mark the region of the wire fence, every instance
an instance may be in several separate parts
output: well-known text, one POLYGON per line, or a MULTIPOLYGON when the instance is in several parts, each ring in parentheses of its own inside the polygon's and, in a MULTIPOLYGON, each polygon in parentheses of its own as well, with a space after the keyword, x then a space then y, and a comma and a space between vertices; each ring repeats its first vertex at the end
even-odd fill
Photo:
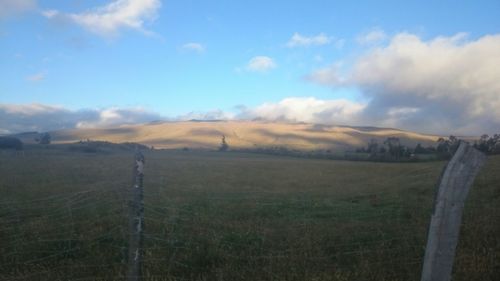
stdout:
MULTIPOLYGON (((391 164, 295 159, 254 155, 222 153, 168 152, 147 152, 144 185, 143 280, 420 280, 435 187, 444 162, 391 164)), ((0 162, 0 192, 5 195, 0 198, 0 280, 125 280, 127 272, 129 195, 125 191, 133 184, 130 176, 131 156, 125 153, 94 155, 49 152, 17 157, 1 157, 0 162)), ((491 158, 478 177, 466 205, 455 265, 454 280, 495 280, 500 274, 500 175, 500 158, 491 158)))

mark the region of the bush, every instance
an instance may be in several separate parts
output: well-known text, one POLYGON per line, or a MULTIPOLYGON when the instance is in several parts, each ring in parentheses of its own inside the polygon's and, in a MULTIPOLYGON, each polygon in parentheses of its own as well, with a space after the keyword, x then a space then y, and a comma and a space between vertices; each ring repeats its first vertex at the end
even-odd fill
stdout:
POLYGON ((39 138, 36 139, 36 140, 39 144, 46 145, 47 145, 51 143, 51 135, 48 133, 42 133, 39 138))
POLYGON ((0 137, 0 149, 14 149, 20 151, 18 150, 23 150, 23 144, 21 140, 17 138, 13 137, 0 137))

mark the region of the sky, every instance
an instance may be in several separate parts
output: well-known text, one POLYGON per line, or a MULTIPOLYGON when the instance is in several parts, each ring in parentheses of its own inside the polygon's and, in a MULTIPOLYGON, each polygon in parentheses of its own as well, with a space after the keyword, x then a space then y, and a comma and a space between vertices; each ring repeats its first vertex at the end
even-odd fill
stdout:
POLYGON ((324 0, 292 1, 96 0, 0 0, 0 134, 28 131, 46 131, 66 128, 105 127, 162 120, 217 119, 239 120, 256 119, 287 122, 303 122, 345 125, 390 127, 436 134, 474 135, 500 133, 500 1, 328 1, 324 0))

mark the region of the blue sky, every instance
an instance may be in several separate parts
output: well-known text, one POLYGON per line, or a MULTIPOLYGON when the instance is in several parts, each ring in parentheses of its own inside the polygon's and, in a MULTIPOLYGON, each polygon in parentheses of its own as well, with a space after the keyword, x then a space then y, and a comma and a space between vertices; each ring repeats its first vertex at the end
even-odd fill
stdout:
MULTIPOLYGON (((409 34, 428 46, 445 37, 452 50, 477 43, 489 44, 485 38, 500 33, 500 1, 220 1, 114 0, 70 1, 0 0, 0 50, 0 103, 6 108, 21 107, 36 104, 68 111, 119 109, 134 109, 156 114, 162 118, 173 118, 195 112, 200 113, 217 111, 228 118, 241 117, 270 116, 263 109, 263 105, 275 105, 274 111, 285 111, 279 116, 298 121, 333 123, 374 123, 369 125, 387 125, 432 132, 451 127, 460 133, 477 133, 470 128, 479 125, 482 131, 493 130, 500 122, 500 117, 487 115, 478 117, 472 113, 462 120, 479 119, 469 124, 453 124, 456 112, 452 110, 442 126, 428 129, 419 125, 417 113, 433 110, 423 106, 429 99, 414 101, 417 107, 402 103, 374 108, 376 103, 386 102, 374 89, 387 88, 387 81, 366 82, 356 71, 364 58, 376 55, 377 50, 388 51, 398 43, 398 35, 409 34), (325 110, 340 107, 331 101, 344 101, 342 110, 322 120, 325 110), (344 106, 363 105, 363 117, 349 115, 352 111, 344 106), (284 108, 289 104, 311 103, 306 109, 284 108), (366 112, 382 110, 385 117, 370 118, 366 112), (95 20, 97 16, 107 16, 111 14, 117 18, 113 21, 95 20), (407 115, 400 117, 408 122, 390 120, 392 113, 407 115)), ((464 53, 444 66, 457 65, 455 61, 470 59, 483 53, 464 53)), ((495 87, 477 103, 482 104, 486 98, 499 94, 495 87)), ((431 111, 441 115, 442 109, 431 111)), ((422 94, 412 93, 411 99, 422 94)), ((493 50, 494 61, 497 53, 493 50)))

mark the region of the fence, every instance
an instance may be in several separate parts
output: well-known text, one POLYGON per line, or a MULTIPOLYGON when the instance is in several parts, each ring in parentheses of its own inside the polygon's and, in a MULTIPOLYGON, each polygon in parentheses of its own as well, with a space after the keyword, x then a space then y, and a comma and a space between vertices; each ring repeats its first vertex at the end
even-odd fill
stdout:
MULTIPOLYGON (((405 164, 387 164, 293 159, 241 154, 172 152, 155 151, 146 154, 147 164, 144 182, 144 222, 142 246, 142 277, 146 280, 419 280, 423 264, 429 219, 433 206, 433 188, 443 166, 441 162, 405 164)), ((121 280, 140 274, 130 274, 131 230, 138 228, 130 224, 130 193, 123 191, 134 187, 129 176, 131 163, 130 154, 89 155, 46 152, 39 155, 0 160, 1 177, 0 192, 6 196, 0 197, 0 280, 121 280)), ((486 165, 478 177, 466 206, 455 266, 457 280, 494 280, 499 272, 497 261, 500 246, 498 171, 500 159, 495 158, 486 165)))

